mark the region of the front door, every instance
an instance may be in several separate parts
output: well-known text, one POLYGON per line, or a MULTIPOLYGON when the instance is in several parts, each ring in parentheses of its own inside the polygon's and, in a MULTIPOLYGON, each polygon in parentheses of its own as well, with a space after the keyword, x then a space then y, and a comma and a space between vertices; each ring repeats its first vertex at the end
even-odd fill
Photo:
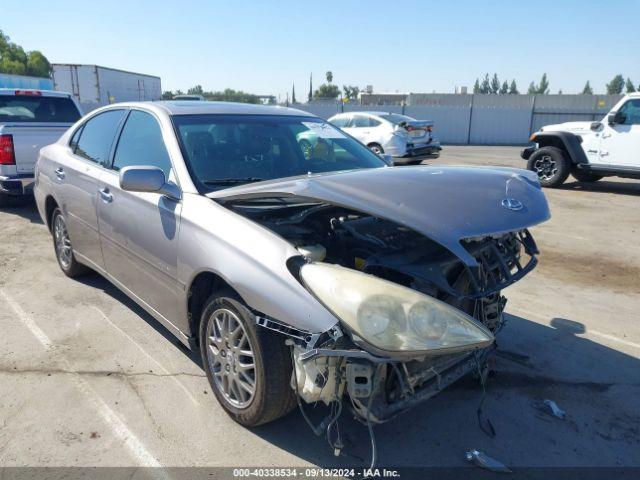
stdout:
POLYGON ((168 181, 175 180, 169 155, 165 147, 160 127, 156 119, 149 113, 133 109, 127 118, 116 146, 111 167, 102 177, 99 191, 98 212, 102 249, 107 272, 118 282, 169 322, 176 324, 178 319, 179 303, 183 289, 177 279, 178 248, 181 202, 156 193, 142 193, 122 190, 119 185, 119 169, 128 166, 156 166, 163 170, 168 181))
POLYGON ((605 118, 602 134, 600 153, 601 162, 609 165, 640 168, 640 98, 634 98, 626 101, 618 111, 622 115, 621 122, 613 125, 608 124, 605 118))

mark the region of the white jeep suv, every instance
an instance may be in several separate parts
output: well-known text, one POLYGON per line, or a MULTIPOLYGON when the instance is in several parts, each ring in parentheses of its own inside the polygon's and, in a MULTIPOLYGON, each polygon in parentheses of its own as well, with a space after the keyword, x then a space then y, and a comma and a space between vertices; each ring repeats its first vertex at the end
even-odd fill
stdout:
POLYGON ((594 182, 606 176, 615 176, 640 179, 640 93, 632 93, 622 98, 606 116, 602 121, 590 122, 571 122, 546 126, 531 135, 530 140, 536 144, 522 150, 522 158, 528 161, 527 167, 538 174, 540 182, 544 187, 559 187, 571 173, 579 182, 594 182))

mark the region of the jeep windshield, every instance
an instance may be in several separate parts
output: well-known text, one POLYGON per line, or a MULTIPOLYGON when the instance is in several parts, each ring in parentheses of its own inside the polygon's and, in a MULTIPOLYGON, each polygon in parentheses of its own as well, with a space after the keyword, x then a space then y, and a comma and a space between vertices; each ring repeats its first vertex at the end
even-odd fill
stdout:
POLYGON ((321 119, 310 117, 275 115, 228 115, 207 114, 203 115, 176 115, 172 117, 186 164, 199 191, 206 193, 240 184, 309 174, 348 170, 385 167, 385 162, 367 148, 321 119))

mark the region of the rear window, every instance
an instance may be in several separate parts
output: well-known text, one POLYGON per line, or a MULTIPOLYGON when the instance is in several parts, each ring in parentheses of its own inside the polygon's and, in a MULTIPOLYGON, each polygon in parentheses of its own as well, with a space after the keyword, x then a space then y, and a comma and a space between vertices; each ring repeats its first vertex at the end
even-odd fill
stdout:
POLYGON ((415 119, 411 117, 399 114, 389 114, 387 115, 380 115, 380 118, 384 119, 394 124, 398 125, 402 123, 403 122, 408 122, 415 121, 415 119))
POLYGON ((13 95, 0 96, 0 122, 30 122, 34 123, 38 122, 53 123, 75 123, 81 116, 73 101, 69 98, 59 97, 52 97, 13 95))

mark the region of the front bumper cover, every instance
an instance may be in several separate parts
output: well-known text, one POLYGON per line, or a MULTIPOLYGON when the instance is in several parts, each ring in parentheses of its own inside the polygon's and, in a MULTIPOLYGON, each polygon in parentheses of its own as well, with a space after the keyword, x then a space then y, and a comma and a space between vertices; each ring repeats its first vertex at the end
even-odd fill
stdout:
POLYGON ((537 149, 537 147, 535 146, 531 146, 524 148, 521 152, 521 156, 524 160, 528 160, 531 156, 537 149))

